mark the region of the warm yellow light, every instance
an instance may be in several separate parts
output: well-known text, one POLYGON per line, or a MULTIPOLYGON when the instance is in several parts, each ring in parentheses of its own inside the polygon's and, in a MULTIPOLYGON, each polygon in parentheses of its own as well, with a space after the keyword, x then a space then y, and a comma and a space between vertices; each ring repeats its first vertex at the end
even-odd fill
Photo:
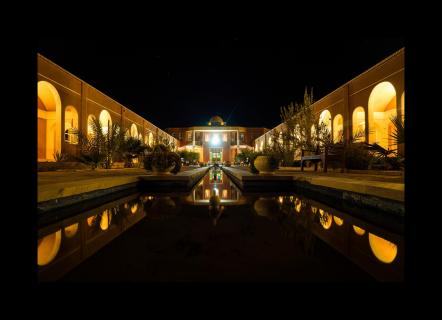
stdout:
POLYGON ((224 189, 222 193, 222 197, 225 198, 229 197, 228 196, 228 190, 226 189, 224 189))
POLYGON ((369 242, 371 250, 378 260, 384 263, 392 263, 395 259, 397 255, 397 245, 389 241, 375 235, 369 232, 369 242))
POLYGON ((125 203, 124 206, 125 209, 128 209, 129 208, 129 204, 127 203, 125 203))
POLYGON ((283 204, 281 203, 283 203, 283 198, 284 197, 280 196, 278 198, 279 203, 283 204))
POLYGON ((138 208, 138 203, 136 203, 132 205, 131 208, 131 213, 134 214, 137 212, 138 208))
POLYGON ((94 222, 97 217, 97 215, 93 215, 95 216, 91 216, 87 218, 87 222, 88 226, 92 226, 94 222))
POLYGON ((317 208, 313 206, 311 206, 311 210, 313 214, 316 214, 317 210, 317 208))
POLYGON ((301 211, 301 207, 302 203, 301 205, 301 200, 297 198, 296 197, 295 204, 295 209, 298 213, 301 211))
POLYGON ((106 209, 102 214, 102 216, 100 222, 100 228, 104 231, 108 229, 110 224, 111 224, 112 214, 110 210, 108 209, 106 209))
POLYGON ((71 238, 74 237, 78 230, 79 224, 80 223, 76 223, 69 226, 65 227, 64 231, 65 235, 67 238, 71 238))
POLYGON ((55 258, 59 251, 61 242, 61 229, 51 234, 46 236, 38 241, 38 262, 37 260, 39 266, 43 266, 49 264, 55 258))
POLYGON ((335 223, 339 226, 342 226, 344 222, 343 219, 340 218, 336 216, 334 216, 333 219, 335 223))
POLYGON ((320 216, 321 216, 319 220, 324 229, 326 229, 326 230, 330 228, 332 224, 332 220, 331 215, 327 212, 321 209, 319 209, 320 216))
POLYGON ((365 230, 357 226, 353 225, 353 228, 356 234, 362 236, 365 234, 365 230))

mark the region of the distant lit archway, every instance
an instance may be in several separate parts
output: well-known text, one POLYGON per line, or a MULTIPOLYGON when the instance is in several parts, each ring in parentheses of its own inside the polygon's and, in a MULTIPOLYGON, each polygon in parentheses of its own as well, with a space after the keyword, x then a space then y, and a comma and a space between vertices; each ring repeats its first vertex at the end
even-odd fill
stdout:
POLYGON ((358 137, 357 141, 361 142, 365 141, 365 111, 363 107, 358 107, 354 109, 352 117, 352 126, 353 130, 352 131, 353 137, 358 137))
POLYGON ((339 115, 336 115, 333 121, 333 141, 336 143, 340 142, 342 140, 343 136, 343 117, 341 114, 337 114, 339 115))
POLYGON ((323 123, 326 127, 329 133, 331 133, 332 129, 332 117, 330 111, 326 110, 325 110, 321 112, 319 119, 319 124, 323 123))
POLYGON ((99 119, 102 129, 103 134, 107 134, 109 130, 112 126, 112 119, 108 111, 106 110, 102 110, 100 114, 99 119))
POLYGON ((38 107, 38 122, 37 126, 38 132, 38 161, 54 161, 54 152, 61 152, 61 121, 62 109, 60 96, 56 88, 48 82, 44 81, 38 81, 38 99, 37 103, 38 107))
POLYGON ((154 142, 154 138, 152 132, 149 132, 149 146, 153 146, 154 142))
POLYGON ((64 138, 66 142, 70 143, 71 144, 78 144, 78 114, 76 108, 72 106, 68 106, 65 110, 64 138))
POLYGON ((96 119, 96 117, 94 115, 90 114, 87 119, 87 136, 90 140, 92 138, 94 134, 94 129, 93 131, 94 125, 95 124, 93 124, 96 119))
POLYGON ((402 119, 406 118, 405 117, 405 102, 404 98, 405 92, 403 92, 401 96, 401 111, 402 119))
POLYGON ((374 87, 370 95, 368 103, 369 143, 377 143, 386 149, 392 147, 394 143, 390 136, 394 132, 394 128, 390 119, 397 115, 396 102, 396 92, 394 86, 389 82, 382 82, 374 87))
POLYGON ((135 139, 138 139, 138 130, 136 125, 134 124, 132 124, 130 130, 130 136, 135 139))

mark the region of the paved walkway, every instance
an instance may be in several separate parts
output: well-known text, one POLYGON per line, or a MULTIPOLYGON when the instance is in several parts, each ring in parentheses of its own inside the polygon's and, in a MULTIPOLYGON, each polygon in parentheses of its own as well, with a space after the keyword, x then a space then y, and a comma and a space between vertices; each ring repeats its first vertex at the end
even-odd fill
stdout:
MULTIPOLYGON (((291 177, 295 180, 305 181, 315 185, 328 187, 343 190, 356 192, 400 201, 404 201, 404 188, 405 188, 403 176, 384 175, 376 174, 368 174, 329 172, 325 173, 321 172, 315 172, 310 170, 305 172, 297 171, 276 171, 274 176, 287 177, 291 177)), ((244 177, 253 177, 258 175, 252 174, 246 167, 232 167, 227 169, 229 169, 239 176, 244 177)))
MULTIPOLYGON (((38 202, 50 200, 102 189, 106 189, 122 185, 139 182, 139 176, 147 176, 152 174, 141 168, 128 168, 124 169, 101 169, 91 170, 38 172, 38 202)), ((180 174, 188 175, 188 171, 196 168, 193 167, 182 167, 180 174)))

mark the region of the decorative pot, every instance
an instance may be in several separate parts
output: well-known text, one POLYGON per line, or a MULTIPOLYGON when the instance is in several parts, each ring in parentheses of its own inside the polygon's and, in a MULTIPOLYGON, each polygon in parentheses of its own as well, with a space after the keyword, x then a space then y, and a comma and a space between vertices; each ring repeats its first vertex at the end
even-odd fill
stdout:
POLYGON ((254 161, 254 165, 257 170, 258 170, 260 174, 273 174, 274 172, 277 168, 277 163, 272 157, 268 156, 258 156, 254 161))
POLYGON ((173 165, 169 167, 165 168, 157 167, 153 165, 152 166, 152 172, 156 175, 172 175, 171 171, 172 171, 175 165, 173 165))

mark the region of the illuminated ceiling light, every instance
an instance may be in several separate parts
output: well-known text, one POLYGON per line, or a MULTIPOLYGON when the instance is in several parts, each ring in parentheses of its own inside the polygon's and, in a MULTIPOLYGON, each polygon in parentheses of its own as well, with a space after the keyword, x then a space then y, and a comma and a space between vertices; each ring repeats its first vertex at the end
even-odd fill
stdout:
POLYGON ((344 222, 343 219, 340 218, 336 216, 334 216, 333 219, 335 223, 339 226, 342 226, 344 222))
POLYGON ((211 145, 215 145, 213 146, 219 145, 220 141, 219 135, 217 134, 213 134, 211 143, 213 144, 211 145))
POLYGON ((365 230, 357 226, 353 225, 353 228, 356 234, 362 236, 365 234, 365 230))
POLYGON ((59 251, 61 242, 61 229, 51 234, 46 236, 38 241, 38 255, 37 260, 39 266, 43 266, 49 264, 55 258, 59 251))
POLYGON ((373 253, 377 259, 384 263, 392 263, 397 255, 397 245, 389 241, 370 233, 369 234, 369 241, 370 247, 373 253))

